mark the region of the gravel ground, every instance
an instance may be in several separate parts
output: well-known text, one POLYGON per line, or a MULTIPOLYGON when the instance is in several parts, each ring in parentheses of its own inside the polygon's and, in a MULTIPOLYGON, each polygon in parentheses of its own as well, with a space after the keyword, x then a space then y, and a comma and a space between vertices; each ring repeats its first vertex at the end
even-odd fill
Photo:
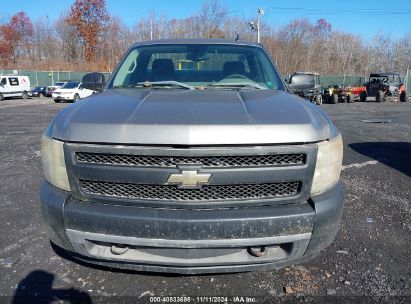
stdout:
MULTIPOLYGON (((394 102, 378 103, 373 102, 331 105, 322 105, 342 133, 344 141, 344 156, 342 178, 345 188, 345 207, 341 226, 334 243, 314 259, 301 265, 276 270, 220 275, 180 276, 118 271, 78 264, 61 257, 54 252, 41 225, 38 192, 43 176, 41 167, 39 139, 42 132, 57 111, 65 108, 68 104, 56 104, 50 99, 33 99, 29 100, 5 100, 0 103, 0 303, 25 303, 23 298, 13 296, 46 296, 42 303, 51 303, 53 298, 63 300, 67 303, 121 303, 150 302, 150 296, 188 296, 191 302, 246 302, 263 302, 269 300, 292 303, 410 303, 411 261, 410 247, 411 137, 411 104, 394 102), (382 119, 390 123, 366 123, 361 120, 382 119), (196 296, 219 296, 223 298, 196 298, 196 296)), ((167 303, 185 298, 163 298, 167 303)), ((40 303, 32 298, 26 303, 40 303)))

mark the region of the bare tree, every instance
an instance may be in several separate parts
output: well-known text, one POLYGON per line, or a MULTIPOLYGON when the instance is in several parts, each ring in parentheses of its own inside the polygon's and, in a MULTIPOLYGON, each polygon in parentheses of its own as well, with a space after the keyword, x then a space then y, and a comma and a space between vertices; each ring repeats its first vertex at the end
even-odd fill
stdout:
POLYGON ((81 45, 77 35, 75 27, 68 24, 66 20, 67 19, 67 15, 63 13, 60 16, 54 24, 56 35, 57 39, 59 43, 59 53, 63 60, 67 62, 70 66, 79 65, 83 58, 81 50, 83 46, 81 45))
POLYGON ((221 29, 226 18, 228 14, 227 9, 220 4, 218 0, 204 1, 200 11, 200 12, 193 17, 194 23, 194 28, 198 36, 202 38, 220 38, 225 36, 221 29))

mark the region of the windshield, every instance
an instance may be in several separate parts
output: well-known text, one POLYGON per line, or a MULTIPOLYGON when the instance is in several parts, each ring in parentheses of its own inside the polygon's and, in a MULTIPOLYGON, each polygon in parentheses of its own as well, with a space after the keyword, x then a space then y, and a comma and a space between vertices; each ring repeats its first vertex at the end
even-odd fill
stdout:
POLYGON ((370 81, 371 83, 380 82, 387 82, 388 78, 389 77, 383 76, 378 76, 380 77, 373 76, 375 77, 370 77, 370 81))
POLYGON ((175 44, 177 45, 154 45, 137 47, 131 50, 120 66, 109 87, 157 87, 188 89, 186 88, 227 89, 241 88, 248 89, 284 89, 279 76, 264 51, 260 48, 251 46, 227 45, 175 44), (149 83, 144 86, 143 83, 149 83))
POLYGON ((55 86, 62 86, 66 83, 64 82, 57 82, 56 81, 55 86))
POLYGON ((78 87, 79 83, 78 83, 68 82, 70 83, 66 83, 62 88, 67 89, 73 89, 78 87))
POLYGON ((381 77, 383 77, 387 79, 386 81, 391 84, 397 84, 401 83, 401 77, 397 74, 388 74, 386 75, 381 75, 381 77))
POLYGON ((313 75, 292 75, 290 83, 293 84, 314 84, 315 82, 315 76, 313 75))

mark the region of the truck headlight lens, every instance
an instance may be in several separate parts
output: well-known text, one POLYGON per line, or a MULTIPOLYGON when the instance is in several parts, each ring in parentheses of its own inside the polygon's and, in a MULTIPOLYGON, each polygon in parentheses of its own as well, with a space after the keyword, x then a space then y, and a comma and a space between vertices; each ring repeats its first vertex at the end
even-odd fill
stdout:
POLYGON ((64 155, 63 142, 58 141, 48 137, 43 133, 41 140, 41 151, 43 168, 46 180, 51 184, 58 188, 63 190, 70 191, 70 187, 66 168, 65 164, 64 155))
POLYGON ((340 176, 342 163, 343 151, 343 145, 341 136, 340 134, 333 138, 328 141, 324 141, 317 144, 318 148, 316 165, 311 190, 311 194, 319 194, 324 192, 332 188, 338 181, 340 176))

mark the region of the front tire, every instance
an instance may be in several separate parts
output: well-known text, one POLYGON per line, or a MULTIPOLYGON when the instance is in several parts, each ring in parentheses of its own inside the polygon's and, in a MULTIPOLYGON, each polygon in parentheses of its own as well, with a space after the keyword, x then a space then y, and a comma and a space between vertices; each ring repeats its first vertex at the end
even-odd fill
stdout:
MULTIPOLYGON (((400 93, 399 100, 400 98, 400 102, 407 102, 407 93, 404 91, 403 91, 400 93)), ((1 97, 0 99, 1 101, 1 97)))
POLYGON ((59 103, 61 101, 57 99, 54 99, 55 104, 56 103, 59 103))
POLYGON ((4 98, 2 94, 0 92, 0 101, 4 100, 4 98))
POLYGON ((384 92, 380 90, 379 90, 376 97, 376 102, 383 102, 384 100, 384 92))
POLYGON ((75 94, 73 100, 73 102, 77 102, 80 98, 78 94, 75 94))
POLYGON ((315 101, 317 105, 321 105, 323 102, 321 94, 320 94, 316 96, 315 101))
POLYGON ((22 99, 27 99, 28 97, 28 93, 24 91, 22 94, 22 98, 21 96, 22 99))
POLYGON ((336 104, 338 104, 338 94, 333 94, 331 98, 331 103, 336 104))
POLYGON ((366 102, 367 97, 367 93, 365 91, 361 91, 360 94, 360 102, 366 102))
POLYGON ((322 97, 323 102, 328 103, 326 104, 330 103, 330 97, 329 93, 324 93, 324 95, 322 97))

